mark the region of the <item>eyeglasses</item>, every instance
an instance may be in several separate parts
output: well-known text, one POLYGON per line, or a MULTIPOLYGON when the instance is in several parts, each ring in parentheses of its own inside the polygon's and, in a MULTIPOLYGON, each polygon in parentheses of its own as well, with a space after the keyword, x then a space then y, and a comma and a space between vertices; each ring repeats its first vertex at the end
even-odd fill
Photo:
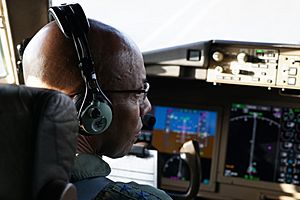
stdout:
POLYGON ((110 93, 128 93, 143 94, 142 98, 139 99, 139 102, 142 103, 144 102, 147 96, 147 94, 150 88, 150 84, 148 82, 144 82, 144 89, 138 90, 103 90, 103 92, 110 93))

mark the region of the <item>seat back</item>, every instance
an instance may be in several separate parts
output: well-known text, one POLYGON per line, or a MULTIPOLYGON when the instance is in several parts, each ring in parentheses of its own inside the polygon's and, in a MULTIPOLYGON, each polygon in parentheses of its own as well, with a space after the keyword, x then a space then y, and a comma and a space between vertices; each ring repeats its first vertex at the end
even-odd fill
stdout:
POLYGON ((78 123, 76 117, 76 109, 71 99, 65 95, 59 92, 51 90, 32 88, 24 86, 10 85, 0 85, 0 156, 1 160, 0 165, 0 199, 9 199, 13 200, 28 199, 64 199, 66 196, 73 200, 76 196, 76 190, 68 182, 72 165, 76 150, 76 135, 78 131, 78 123))

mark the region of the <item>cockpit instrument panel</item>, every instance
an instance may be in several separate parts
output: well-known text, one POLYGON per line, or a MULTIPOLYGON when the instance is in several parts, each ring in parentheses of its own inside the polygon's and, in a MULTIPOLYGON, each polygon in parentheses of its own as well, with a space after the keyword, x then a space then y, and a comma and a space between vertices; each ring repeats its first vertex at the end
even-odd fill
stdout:
POLYGON ((243 85, 260 86, 269 88, 296 89, 300 89, 300 45, 274 44, 247 42, 225 41, 213 40, 211 41, 200 42, 156 51, 146 52, 144 54, 145 64, 149 73, 153 75, 175 76, 194 79, 199 79, 214 83, 234 84, 243 85), (175 73, 176 69, 177 65, 177 73, 175 73))

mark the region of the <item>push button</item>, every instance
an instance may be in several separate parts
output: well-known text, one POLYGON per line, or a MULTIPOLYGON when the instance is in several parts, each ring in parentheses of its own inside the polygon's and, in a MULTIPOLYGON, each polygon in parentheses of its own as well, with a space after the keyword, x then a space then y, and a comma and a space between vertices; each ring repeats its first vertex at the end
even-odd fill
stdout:
POLYGON ((289 70, 288 74, 291 75, 296 75, 297 73, 297 68, 292 67, 294 68, 289 68, 289 70))
POLYGON ((289 77, 288 80, 288 85, 295 85, 296 83, 296 78, 294 77, 289 77))

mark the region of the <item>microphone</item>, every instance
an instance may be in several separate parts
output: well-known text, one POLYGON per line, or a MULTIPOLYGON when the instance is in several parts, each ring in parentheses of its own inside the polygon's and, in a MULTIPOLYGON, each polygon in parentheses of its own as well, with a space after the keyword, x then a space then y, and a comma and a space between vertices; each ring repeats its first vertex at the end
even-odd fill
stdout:
POLYGON ((143 125, 142 130, 149 130, 149 131, 153 130, 153 128, 156 122, 156 119, 152 114, 148 113, 142 118, 142 123, 143 125))

